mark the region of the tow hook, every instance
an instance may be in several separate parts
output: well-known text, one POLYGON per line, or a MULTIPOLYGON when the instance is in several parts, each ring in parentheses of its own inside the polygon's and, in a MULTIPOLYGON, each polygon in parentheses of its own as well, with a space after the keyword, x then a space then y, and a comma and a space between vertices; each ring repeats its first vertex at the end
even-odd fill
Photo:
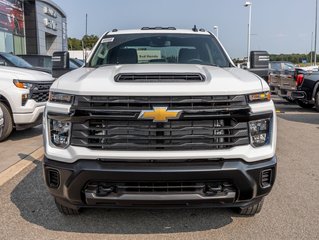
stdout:
POLYGON ((99 185, 97 191, 97 195, 101 197, 103 197, 107 196, 111 193, 114 192, 115 188, 114 186, 105 186, 99 185))
POLYGON ((207 188, 205 192, 206 195, 211 196, 215 195, 223 191, 223 188, 221 184, 217 184, 219 185, 207 185, 207 188))

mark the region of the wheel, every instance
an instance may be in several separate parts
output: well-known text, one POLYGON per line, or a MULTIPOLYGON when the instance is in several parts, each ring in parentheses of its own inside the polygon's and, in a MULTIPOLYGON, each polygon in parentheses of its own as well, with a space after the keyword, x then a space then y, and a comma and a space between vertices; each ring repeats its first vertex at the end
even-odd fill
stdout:
POLYGON ((261 201, 255 204, 248 207, 239 208, 238 211, 239 209, 239 214, 241 215, 250 216, 254 216, 256 214, 260 213, 261 210, 264 202, 264 199, 261 200, 261 201))
POLYGON ((2 134, 0 137, 0 142, 1 142, 7 139, 12 132, 13 130, 13 120, 11 112, 8 106, 2 102, 0 102, 0 108, 1 108, 3 112, 4 124, 2 134))
POLYGON ((316 94, 315 99, 315 107, 318 112, 319 112, 319 90, 316 94))
POLYGON ((306 109, 310 109, 314 107, 314 104, 311 104, 303 102, 299 100, 297 100, 297 104, 301 107, 306 109))
POLYGON ((58 208, 59 212, 65 215, 79 215, 80 213, 80 209, 77 209, 69 208, 59 203, 55 200, 56 207, 58 208))

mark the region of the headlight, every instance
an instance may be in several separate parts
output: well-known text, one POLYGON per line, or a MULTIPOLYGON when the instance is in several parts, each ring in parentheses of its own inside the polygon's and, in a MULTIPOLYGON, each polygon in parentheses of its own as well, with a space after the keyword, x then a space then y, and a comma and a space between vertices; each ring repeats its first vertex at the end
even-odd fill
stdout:
POLYGON ((249 122, 250 137, 252 146, 256 147, 260 147, 265 145, 269 143, 270 139, 270 119, 265 119, 261 120, 253 121, 249 122))
POLYGON ((271 93, 269 92, 264 92, 260 93, 252 94, 248 95, 248 98, 249 102, 266 102, 271 100, 271 93))
POLYGON ((31 89, 32 87, 32 83, 31 83, 27 81, 17 80, 13 80, 13 84, 18 88, 25 89, 31 89))
POLYGON ((49 102, 59 103, 66 104, 71 104, 73 100, 73 96, 68 94, 52 92, 50 90, 49 95, 49 102))
POLYGON ((57 147, 62 148, 66 148, 68 147, 70 143, 71 129, 71 122, 66 121, 62 121, 50 119, 48 119, 49 121, 49 136, 51 143, 57 147))

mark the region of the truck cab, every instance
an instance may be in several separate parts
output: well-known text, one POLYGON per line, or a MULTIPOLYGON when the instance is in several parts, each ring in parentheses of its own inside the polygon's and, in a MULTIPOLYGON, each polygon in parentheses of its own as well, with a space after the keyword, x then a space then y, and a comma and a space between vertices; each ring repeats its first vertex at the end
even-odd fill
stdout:
MULTIPOLYGON (((44 144, 45 148, 44 169, 45 182, 60 212, 67 215, 76 214, 83 208, 102 207, 108 208, 161 207, 227 207, 234 208, 244 215, 254 215, 260 211, 265 197, 270 193, 275 181, 277 160, 275 155, 277 126, 274 104, 270 97, 270 89, 265 80, 256 75, 245 70, 236 68, 223 47, 213 34, 202 29, 180 30, 173 28, 147 28, 133 30, 114 30, 103 35, 93 50, 84 67, 65 74, 55 81, 50 90, 50 96, 44 116, 44 144)), ((58 53, 53 59, 61 69, 67 61, 67 54, 58 53)))

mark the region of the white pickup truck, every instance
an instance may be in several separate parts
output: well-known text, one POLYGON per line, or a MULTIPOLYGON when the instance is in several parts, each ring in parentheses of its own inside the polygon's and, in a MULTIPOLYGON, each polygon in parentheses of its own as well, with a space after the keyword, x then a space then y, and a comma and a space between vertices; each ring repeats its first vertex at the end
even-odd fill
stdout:
MULTIPOLYGON (((45 149, 44 170, 45 180, 59 210, 65 214, 78 214, 81 208, 100 207, 112 208, 145 207, 229 207, 238 209, 241 215, 254 215, 260 211, 265 197, 271 190, 275 181, 277 160, 275 155, 277 126, 274 104, 270 97, 268 84, 258 76, 245 70, 236 68, 230 58, 214 35, 204 30, 178 30, 174 28, 143 28, 139 30, 114 31, 104 34, 93 50, 85 67, 63 75, 52 86, 44 117, 44 143, 45 149)), ((66 53, 54 57, 55 65, 61 68, 67 60, 66 53)))
POLYGON ((4 124, 2 133, 0 136, 0 142, 6 140, 14 129, 21 130, 35 126, 42 123, 42 117, 46 102, 49 96, 49 89, 54 80, 51 75, 43 72, 23 68, 8 66, 0 66, 0 107, 3 113, 4 124))

